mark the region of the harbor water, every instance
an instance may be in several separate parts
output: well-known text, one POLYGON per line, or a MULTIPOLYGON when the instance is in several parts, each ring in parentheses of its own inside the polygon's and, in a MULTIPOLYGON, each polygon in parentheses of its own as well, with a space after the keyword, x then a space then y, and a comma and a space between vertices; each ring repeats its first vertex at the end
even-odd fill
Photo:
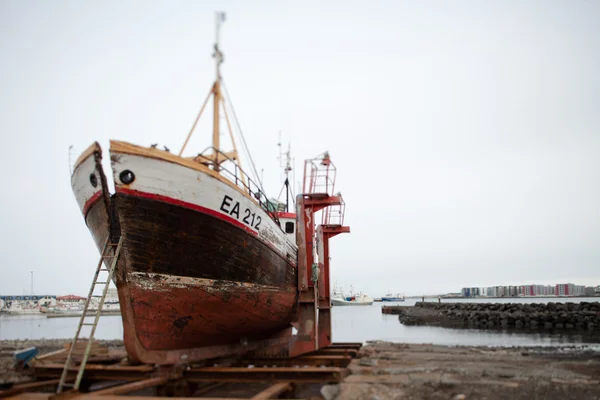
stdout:
MULTIPOLYGON (((514 330, 510 331, 490 330, 456 329, 422 326, 406 326, 401 324, 396 315, 385 315, 380 312, 383 305, 396 305, 411 306, 421 299, 408 299, 404 302, 396 303, 392 302, 376 303, 370 306, 362 306, 332 307, 333 340, 340 342, 364 342, 372 340, 378 340, 409 343, 425 343, 447 345, 521 346, 553 346, 573 344, 591 344, 595 349, 600 342, 598 335, 587 335, 578 333, 538 331, 534 333, 514 330)), ((3 314, 0 318, 0 340, 13 339, 70 339, 74 334, 80 318, 47 318, 41 315, 7 316, 3 314)), ((486 299, 443 299, 442 302, 470 302, 531 303, 599 301, 600 298, 570 298, 566 299, 538 298, 486 299)), ((102 316, 95 335, 99 339, 123 339, 123 329, 121 316, 102 316)), ((431 301, 437 301, 437 299, 425 299, 431 301)))

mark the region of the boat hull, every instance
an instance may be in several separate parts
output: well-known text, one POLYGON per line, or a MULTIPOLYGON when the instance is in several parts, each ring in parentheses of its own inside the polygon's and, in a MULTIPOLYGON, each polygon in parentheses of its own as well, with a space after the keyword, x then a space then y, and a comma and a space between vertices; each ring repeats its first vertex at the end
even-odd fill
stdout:
MULTIPOLYGON (((109 208, 101 200, 87 207, 86 221, 98 247, 102 248, 107 236, 117 233, 124 239, 115 275, 124 326, 124 342, 130 358, 147 363, 167 364, 205 359, 251 349, 277 339, 280 333, 287 330, 297 311, 297 272, 293 255, 277 240, 267 240, 269 235, 235 223, 226 213, 220 213, 200 194, 193 196, 184 191, 197 184, 204 195, 215 193, 222 197, 229 192, 232 199, 237 193, 225 183, 193 170, 195 178, 192 182, 183 181, 188 171, 163 160, 149 160, 138 155, 120 154, 111 151, 116 193, 110 197, 109 208), (135 171, 136 179, 133 185, 125 185, 118 181, 123 168, 135 171), (159 179, 161 168, 181 184, 174 188, 159 179)), ((257 204, 251 211, 257 215, 264 213, 257 204)), ((253 207, 247 202, 244 207, 253 207)))
POLYGON ((349 301, 344 299, 340 299, 332 298, 331 300, 332 306, 368 306, 373 304, 373 300, 357 300, 349 301))

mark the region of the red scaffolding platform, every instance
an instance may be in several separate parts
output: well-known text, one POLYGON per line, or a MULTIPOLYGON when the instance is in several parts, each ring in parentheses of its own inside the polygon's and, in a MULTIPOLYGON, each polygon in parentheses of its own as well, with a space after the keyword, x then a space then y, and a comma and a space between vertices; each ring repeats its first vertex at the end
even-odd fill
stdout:
POLYGON ((335 187, 336 169, 327 152, 315 158, 305 161, 304 174, 303 193, 297 196, 296 206, 297 218, 298 274, 299 309, 296 325, 297 335, 291 346, 289 356, 293 357, 331 345, 332 341, 331 328, 331 313, 329 255, 329 239, 341 233, 350 233, 350 228, 344 225, 344 202, 340 193, 334 194, 335 187), (321 223, 317 226, 315 216, 318 211, 322 211, 321 223))

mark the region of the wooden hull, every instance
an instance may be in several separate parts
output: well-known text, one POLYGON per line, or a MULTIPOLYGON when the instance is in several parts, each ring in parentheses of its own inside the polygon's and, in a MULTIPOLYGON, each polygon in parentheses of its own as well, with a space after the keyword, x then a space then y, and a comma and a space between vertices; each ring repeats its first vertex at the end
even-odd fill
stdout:
MULTIPOLYGON (((116 190, 108 207, 99 200, 88 206, 85 214, 86 222, 98 247, 101 248, 109 232, 122 236, 124 240, 117 268, 116 279, 123 319, 125 344, 130 358, 147 363, 167 364, 205 359, 237 352, 275 338, 290 327, 297 311, 297 273, 294 249, 285 240, 285 235, 261 209, 225 183, 194 170, 195 179, 187 183, 189 168, 146 157, 111 151, 116 190), (223 206, 224 196, 240 201, 241 209, 249 208, 256 222, 262 215, 262 224, 247 224, 219 208, 231 211, 234 200, 228 201, 229 207, 223 206), (118 181, 123 168, 134 171, 136 178, 130 186, 118 181), (157 171, 163 167, 172 179, 166 182, 157 171)), ((83 180, 89 172, 82 173, 83 180)))

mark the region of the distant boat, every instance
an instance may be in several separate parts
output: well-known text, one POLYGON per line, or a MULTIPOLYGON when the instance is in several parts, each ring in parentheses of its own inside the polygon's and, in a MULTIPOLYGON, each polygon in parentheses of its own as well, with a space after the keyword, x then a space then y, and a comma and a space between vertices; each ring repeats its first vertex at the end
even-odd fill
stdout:
POLYGON ((386 302, 400 302, 405 301, 404 295, 396 294, 395 296, 390 293, 391 294, 387 294, 381 298, 381 301, 386 302))
POLYGON ((350 295, 343 294, 345 292, 337 290, 337 285, 335 285, 333 293, 331 299, 332 306, 351 306, 368 305, 372 305, 374 299, 363 293, 355 294, 351 286, 350 295))
POLYGON ((336 296, 331 298, 332 306, 365 306, 372 305, 374 300, 370 297, 366 295, 362 294, 361 295, 347 296, 349 297, 336 296))

